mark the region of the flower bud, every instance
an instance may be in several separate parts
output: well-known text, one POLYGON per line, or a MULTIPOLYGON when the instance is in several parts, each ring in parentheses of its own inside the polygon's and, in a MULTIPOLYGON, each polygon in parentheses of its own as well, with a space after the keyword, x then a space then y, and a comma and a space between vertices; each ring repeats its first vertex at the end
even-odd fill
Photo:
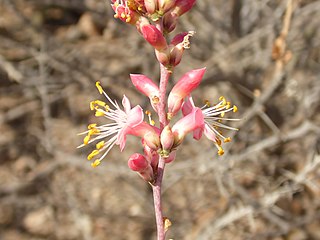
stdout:
POLYGON ((162 148, 161 155, 162 153, 163 157, 168 157, 172 147, 174 143, 174 136, 169 125, 167 125, 162 131, 160 136, 160 140, 162 148))
POLYGON ((164 66, 168 66, 170 62, 170 52, 168 50, 168 49, 164 51, 159 51, 155 50, 155 53, 158 61, 164 66))
POLYGON ((158 8, 161 15, 162 13, 162 15, 167 12, 171 10, 174 6, 176 1, 174 0, 157 0, 158 2, 158 8))
POLYGON ((144 155, 137 153, 133 153, 135 154, 131 155, 128 161, 128 165, 130 169, 136 172, 138 172, 141 177, 146 181, 151 182, 153 179, 153 172, 152 168, 150 164, 147 160, 144 155))
POLYGON ((179 16, 180 16, 189 11, 194 5, 196 1, 197 0, 176 0, 175 5, 176 6, 174 10, 172 11, 175 13, 179 16))
POLYGON ((166 40, 162 34, 154 25, 149 24, 147 25, 141 26, 141 32, 143 36, 156 50, 160 51, 165 49, 168 47, 167 44, 166 40))
POLYGON ((171 12, 166 13, 162 18, 162 21, 163 29, 165 33, 169 33, 173 31, 175 28, 177 24, 178 16, 175 14, 171 12))
POLYGON ((153 132, 147 132, 143 137, 144 142, 152 149, 157 150, 160 148, 160 144, 159 135, 158 135, 153 132))
POLYGON ((160 95, 159 91, 159 87, 150 79, 144 75, 140 74, 130 74, 130 77, 133 84, 137 89, 139 91, 145 95, 149 98, 152 106, 155 110, 157 109, 156 106, 158 103, 160 95))
POLYGON ((195 88, 197 88, 201 81, 203 76, 206 69, 202 67, 202 69, 191 70, 184 75, 180 79, 175 85, 172 89, 169 95, 168 100, 168 112, 172 118, 180 109, 182 105, 184 98, 190 94, 195 88))
POLYGON ((148 13, 151 14, 155 13, 155 12, 157 8, 157 0, 144 0, 144 5, 148 13))
POLYGON ((165 157, 165 163, 170 163, 174 161, 176 157, 176 151, 172 151, 166 159, 165 157))

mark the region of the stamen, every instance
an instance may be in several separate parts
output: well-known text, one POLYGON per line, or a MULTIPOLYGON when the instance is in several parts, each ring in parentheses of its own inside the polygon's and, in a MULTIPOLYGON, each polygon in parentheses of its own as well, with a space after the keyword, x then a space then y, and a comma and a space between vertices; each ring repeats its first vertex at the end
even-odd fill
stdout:
POLYGON ((91 136, 89 135, 87 135, 84 139, 83 141, 84 145, 87 145, 89 141, 91 136))
POLYGON ((87 157, 88 160, 90 160, 94 157, 99 154, 99 150, 93 150, 87 157))
POLYGON ((99 150, 104 147, 105 143, 105 141, 100 141, 100 142, 96 144, 96 149, 99 150))
POLYGON ((104 93, 103 92, 103 90, 100 84, 100 81, 97 81, 96 84, 96 86, 100 94, 104 93))
POLYGON ((98 110, 95 112, 95 116, 98 117, 104 116, 104 113, 101 111, 98 110))
POLYGON ((204 102, 206 107, 210 107, 210 102, 208 100, 204 100, 206 101, 204 102))
POLYGON ((238 108, 235 104, 233 107, 233 112, 237 112, 238 110, 238 108))
POLYGON ((98 125, 95 123, 91 124, 89 124, 88 127, 89 130, 93 129, 98 125))
POLYGON ((218 149, 218 155, 221 156, 224 154, 224 151, 222 147, 220 146, 218 147, 219 151, 218 149))
POLYGON ((228 137, 224 139, 225 144, 226 143, 231 142, 231 138, 229 137, 228 137))
POLYGON ((151 112, 148 110, 146 110, 145 113, 148 117, 149 119, 149 124, 153 126, 155 125, 155 121, 153 120, 152 120, 151 116, 151 112))
POLYGON ((100 165, 101 161, 101 160, 98 159, 96 160, 92 163, 91 164, 92 167, 95 168, 100 165))

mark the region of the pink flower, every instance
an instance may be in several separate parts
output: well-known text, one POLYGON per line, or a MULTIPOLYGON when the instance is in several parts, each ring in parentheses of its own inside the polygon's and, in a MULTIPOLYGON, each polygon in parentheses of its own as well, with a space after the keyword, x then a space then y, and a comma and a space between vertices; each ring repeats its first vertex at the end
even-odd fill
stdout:
POLYGON ((169 95, 168 100, 168 115, 169 119, 173 117, 181 108, 184 98, 190 94, 195 88, 197 88, 201 81, 203 76, 206 69, 202 67, 202 69, 191 70, 184 75, 182 77, 175 85, 172 89, 169 95))
POLYGON ((118 18, 122 21, 131 24, 135 24, 138 20, 140 16, 140 14, 134 10, 134 7, 129 5, 127 0, 111 0, 112 4, 111 5, 115 13, 114 17, 117 18, 118 18))
POLYGON ((152 106, 155 110, 157 109, 156 106, 158 104, 160 95, 159 87, 150 79, 144 75, 140 74, 130 74, 130 77, 133 84, 137 89, 139 91, 145 95, 149 98, 152 106))
POLYGON ((195 107, 193 100, 190 95, 183 104, 182 108, 182 112, 185 117, 189 115, 196 110, 201 110, 201 117, 204 124, 201 128, 196 129, 193 133, 196 140, 200 139, 203 133, 210 140, 214 142, 218 149, 218 154, 222 156, 224 152, 221 146, 221 138, 225 142, 230 142, 232 138, 225 137, 220 133, 219 128, 223 128, 233 130, 237 130, 237 129, 226 125, 221 123, 222 120, 236 121, 240 119, 223 118, 226 113, 231 111, 236 112, 237 108, 235 105, 231 107, 230 102, 227 102, 224 97, 220 97, 220 101, 218 104, 210 106, 208 102, 201 108, 195 107))
POLYGON ((91 152, 88 156, 88 160, 90 160, 96 156, 102 154, 92 165, 95 166, 99 165, 101 160, 104 158, 115 144, 120 146, 120 150, 123 151, 126 143, 126 135, 132 135, 137 136, 143 139, 146 144, 151 148, 155 148, 156 149, 160 147, 159 130, 156 128, 143 121, 144 115, 142 108, 139 105, 132 108, 129 99, 124 95, 122 102, 123 110, 119 107, 118 103, 112 100, 103 90, 98 81, 96 85, 100 93, 105 96, 110 104, 110 106, 103 101, 97 100, 90 103, 90 109, 96 111, 95 115, 105 117, 112 122, 99 126, 96 124, 90 124, 87 131, 81 134, 87 134, 81 147, 95 141, 100 140, 96 145, 96 149, 91 152))
POLYGON ((151 166, 149 161, 143 155, 138 153, 133 153, 135 154, 131 155, 128 161, 128 165, 130 169, 138 173, 144 180, 148 182, 152 182, 154 177, 153 170, 151 166))
POLYGON ((195 107, 191 109, 191 111, 177 122, 176 122, 172 128, 172 131, 174 135, 175 140, 174 144, 174 148, 181 144, 185 136, 189 133, 195 131, 199 133, 199 137, 200 139, 202 132, 203 127, 204 129, 204 120, 202 112, 200 108, 195 107))

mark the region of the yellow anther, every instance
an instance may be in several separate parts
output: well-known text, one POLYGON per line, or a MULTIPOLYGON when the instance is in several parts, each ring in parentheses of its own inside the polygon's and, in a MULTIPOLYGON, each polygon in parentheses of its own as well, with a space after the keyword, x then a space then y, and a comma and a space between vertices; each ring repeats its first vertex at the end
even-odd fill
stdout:
POLYGON ((90 104, 90 109, 93 110, 95 109, 95 101, 91 101, 90 104))
POLYGON ((92 128, 91 130, 90 128, 88 135, 91 135, 89 136, 100 133, 100 130, 96 128, 92 128))
POLYGON ((99 154, 99 150, 93 150, 87 157, 88 160, 90 160, 94 157, 99 154))
POLYGON ((158 96, 153 96, 152 99, 152 103, 157 104, 158 104, 160 100, 158 96))
POLYGON ((96 100, 95 103, 96 104, 102 107, 105 107, 106 105, 106 103, 100 100, 96 100))
POLYGON ((106 112, 110 111, 110 109, 109 105, 105 105, 105 110, 106 112))
POLYGON ((103 92, 103 90, 100 84, 100 81, 97 81, 96 84, 96 86, 100 94, 104 93, 103 92))
POLYGON ((91 164, 92 167, 95 168, 100 165, 101 161, 101 160, 98 159, 96 160, 92 163, 91 164))
POLYGON ((151 112, 148 110, 147 111, 146 109, 145 114, 149 116, 151 115, 151 112))
POLYGON ((223 112, 219 115, 222 117, 226 116, 225 115, 225 112, 223 112))
POLYGON ((99 150, 103 147, 104 147, 105 143, 104 141, 101 141, 96 144, 96 149, 99 150))
POLYGON ((95 116, 98 117, 104 116, 104 113, 102 111, 98 111, 98 109, 95 113, 95 116))
POLYGON ((139 6, 138 9, 140 11, 142 11, 142 6, 139 6))
POLYGON ((219 147, 218 154, 220 156, 222 156, 224 153, 224 151, 222 147, 219 147))
POLYGON ((222 100, 222 105, 225 106, 227 102, 226 101, 225 97, 223 96, 222 95, 219 99, 221 102, 222 100))
POLYGON ((119 18, 119 16, 116 12, 116 14, 114 14, 114 18, 119 18))
POLYGON ((231 138, 229 137, 228 137, 224 139, 225 144, 226 143, 231 142, 231 138))
POLYGON ((237 112, 238 110, 238 108, 235 104, 233 107, 233 112, 237 112))
POLYGON ((227 102, 226 105, 226 109, 229 109, 231 107, 231 103, 229 102, 227 102))
POLYGON ((125 13, 121 13, 121 18, 125 18, 126 16, 126 14, 125 13))
POLYGON ((170 120, 172 119, 173 115, 173 113, 167 113, 167 119, 170 120))
POLYGON ((128 24, 131 20, 131 17, 129 15, 126 19, 126 21, 128 24))
POLYGON ((89 135, 87 135, 84 139, 83 141, 84 145, 87 145, 89 141, 91 136, 89 135))
POLYGON ((95 123, 91 124, 89 124, 88 127, 89 130, 93 129, 98 125, 95 123))
POLYGON ((151 119, 149 122, 150 125, 154 126, 155 125, 155 121, 151 119))
POLYGON ((205 105, 208 107, 210 107, 210 102, 207 100, 205 100, 205 105))

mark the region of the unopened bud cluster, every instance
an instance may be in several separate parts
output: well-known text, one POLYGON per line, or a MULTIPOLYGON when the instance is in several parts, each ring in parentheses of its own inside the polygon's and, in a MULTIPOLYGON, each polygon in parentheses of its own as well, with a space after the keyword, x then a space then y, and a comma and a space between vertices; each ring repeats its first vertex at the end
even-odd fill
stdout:
POLYGON ((119 19, 129 24, 135 25, 138 31, 154 48, 158 61, 169 69, 179 64, 181 60, 184 49, 188 48, 189 44, 190 44, 189 39, 195 32, 187 32, 178 34, 168 43, 166 39, 166 36, 175 29, 179 17, 190 10, 197 0, 112 0, 112 7, 115 13, 114 17, 119 19))

